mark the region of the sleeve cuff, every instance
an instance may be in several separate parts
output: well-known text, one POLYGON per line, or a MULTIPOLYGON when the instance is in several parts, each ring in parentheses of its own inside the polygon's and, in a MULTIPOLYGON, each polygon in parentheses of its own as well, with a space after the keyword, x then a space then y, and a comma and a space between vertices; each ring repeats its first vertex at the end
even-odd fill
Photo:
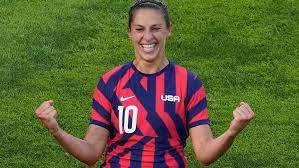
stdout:
POLYGON ((93 120, 91 119, 89 123, 89 124, 93 124, 107 129, 108 131, 109 129, 109 125, 99 121, 95 120, 93 120))
POLYGON ((190 124, 189 123, 189 127, 188 125, 189 129, 191 129, 193 127, 201 125, 206 124, 210 125, 210 121, 209 118, 207 119, 205 119, 194 122, 190 124))

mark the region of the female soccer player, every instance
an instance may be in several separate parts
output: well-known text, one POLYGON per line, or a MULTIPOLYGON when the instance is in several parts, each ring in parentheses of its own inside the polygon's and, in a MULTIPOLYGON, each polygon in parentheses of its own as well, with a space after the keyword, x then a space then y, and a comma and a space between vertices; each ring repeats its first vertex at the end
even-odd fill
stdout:
POLYGON ((208 165, 216 160, 228 150, 237 134, 245 128, 254 115, 249 105, 243 102, 233 111, 233 119, 227 131, 217 138, 213 138, 210 128, 205 90, 199 77, 185 68, 168 60, 165 55, 165 44, 171 33, 171 24, 166 5, 159 0, 138 0, 129 10, 128 34, 133 44, 135 52, 135 60, 115 68, 102 76, 94 92, 93 99, 90 124, 86 135, 83 140, 70 135, 60 128, 56 120, 57 113, 52 100, 44 102, 36 110, 36 114, 43 124, 62 146, 68 152, 79 160, 89 165, 94 165, 103 153, 105 153, 105 159, 102 166, 115 168, 120 167, 152 167, 156 168, 173 167, 187 167, 187 159, 183 150, 186 144, 186 139, 190 136, 197 159, 204 165, 208 165))

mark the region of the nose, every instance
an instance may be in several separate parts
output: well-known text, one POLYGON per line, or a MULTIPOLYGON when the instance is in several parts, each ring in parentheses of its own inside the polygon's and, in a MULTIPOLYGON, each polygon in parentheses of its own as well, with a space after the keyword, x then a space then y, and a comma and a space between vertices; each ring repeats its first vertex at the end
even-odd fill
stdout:
POLYGON ((143 36, 144 40, 149 41, 151 41, 153 37, 153 33, 150 31, 145 31, 143 36))

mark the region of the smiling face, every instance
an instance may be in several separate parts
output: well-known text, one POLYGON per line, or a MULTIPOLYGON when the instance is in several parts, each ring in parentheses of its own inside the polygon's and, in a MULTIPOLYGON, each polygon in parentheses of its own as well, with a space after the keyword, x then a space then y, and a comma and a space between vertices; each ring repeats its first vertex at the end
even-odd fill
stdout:
POLYGON ((135 51, 135 56, 137 61, 141 61, 152 62, 159 61, 165 57, 164 51, 167 38, 170 36, 171 31, 171 27, 167 27, 165 20, 161 11, 154 9, 139 9, 134 12, 134 14, 131 25, 128 31, 128 33, 132 41, 135 51))

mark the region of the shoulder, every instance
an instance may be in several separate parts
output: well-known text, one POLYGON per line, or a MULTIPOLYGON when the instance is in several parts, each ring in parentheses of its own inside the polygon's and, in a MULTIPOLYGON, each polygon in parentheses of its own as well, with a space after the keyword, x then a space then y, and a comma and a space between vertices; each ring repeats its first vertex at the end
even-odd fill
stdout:
POLYGON ((110 70, 101 76, 98 83, 95 94, 98 90, 99 91, 109 100, 111 100, 111 98, 113 95, 113 91, 118 82, 131 66, 131 65, 130 61, 129 63, 123 64, 116 67, 110 70))
POLYGON ((198 76, 198 74, 193 71, 190 70, 183 66, 177 65, 175 65, 179 68, 177 68, 179 73, 182 73, 184 70, 186 75, 187 89, 187 95, 191 95, 193 94, 199 89, 203 86, 202 80, 200 76, 198 76))
POLYGON ((176 73, 184 75, 186 75, 187 79, 187 81, 188 83, 201 82, 201 77, 200 77, 194 72, 185 67, 186 66, 179 65, 175 63, 173 63, 174 67, 175 67, 176 73))
POLYGON ((200 77, 195 73, 191 71, 188 71, 188 77, 187 81, 188 85, 188 93, 191 94, 195 92, 197 90, 203 86, 202 80, 201 77, 200 77))
POLYGON ((123 76, 121 75, 127 71, 125 70, 128 70, 131 66, 131 62, 130 62, 117 66, 103 74, 101 78, 104 82, 104 83, 108 83, 106 82, 113 76, 123 76))

